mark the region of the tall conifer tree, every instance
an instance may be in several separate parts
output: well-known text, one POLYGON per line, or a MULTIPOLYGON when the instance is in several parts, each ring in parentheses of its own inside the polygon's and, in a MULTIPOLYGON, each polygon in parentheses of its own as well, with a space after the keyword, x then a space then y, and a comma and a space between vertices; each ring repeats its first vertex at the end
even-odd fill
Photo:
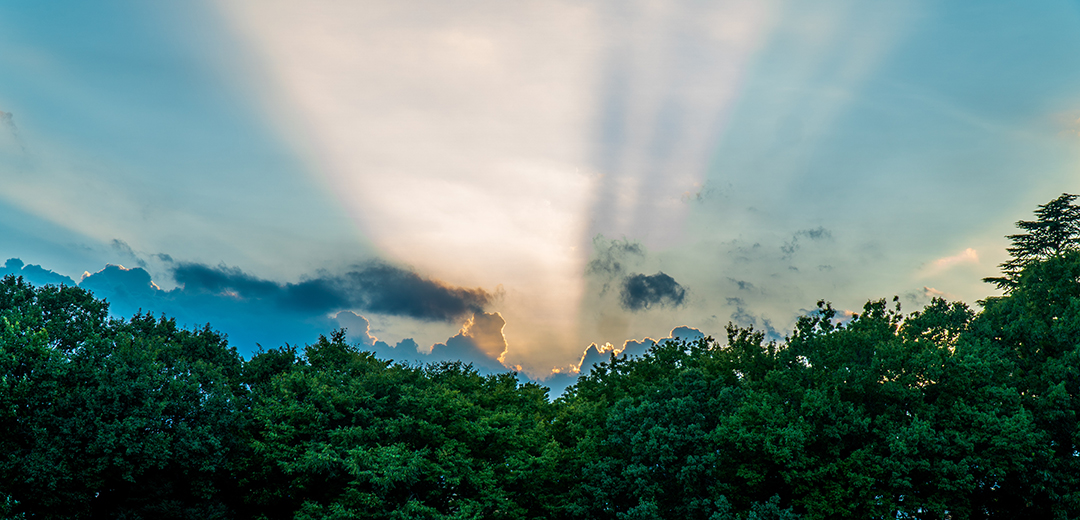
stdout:
POLYGON ((1006 248, 1012 257, 1001 265, 1003 276, 983 278, 985 282, 992 283, 1009 293, 1016 286, 1019 274, 1028 265, 1053 257, 1057 257, 1068 251, 1076 249, 1080 241, 1080 208, 1072 203, 1078 195, 1063 193, 1060 197, 1040 206, 1034 211, 1037 219, 1032 221, 1017 221, 1016 226, 1025 232, 1008 236, 1013 246, 1006 248))

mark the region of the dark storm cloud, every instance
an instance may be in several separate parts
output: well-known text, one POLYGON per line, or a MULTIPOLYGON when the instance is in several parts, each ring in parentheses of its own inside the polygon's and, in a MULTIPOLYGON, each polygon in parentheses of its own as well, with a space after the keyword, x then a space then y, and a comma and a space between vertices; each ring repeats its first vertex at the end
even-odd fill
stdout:
POLYGON ((294 283, 281 284, 255 277, 236 268, 216 267, 192 263, 180 263, 173 270, 174 279, 187 291, 226 294, 239 298, 274 301, 282 307, 307 312, 328 312, 345 308, 356 308, 375 313, 403 316, 430 321, 453 321, 474 312, 481 311, 492 299, 492 295, 479 288, 471 289, 451 286, 392 265, 376 262, 340 275, 321 274, 317 277, 294 283))
POLYGON ((284 286, 246 274, 238 268, 231 268, 223 266, 211 267, 203 264, 189 263, 181 263, 173 269, 173 276, 177 283, 183 286, 183 290, 194 292, 223 293, 233 292, 238 296, 248 298, 265 298, 279 296, 288 290, 284 286))
POLYGON ((348 273, 345 277, 362 296, 363 308, 373 312, 431 320, 451 321, 472 312, 480 312, 492 299, 492 295, 479 288, 469 289, 449 286, 438 281, 425 278, 416 273, 386 264, 376 263, 361 270, 348 273))
POLYGON ((655 306, 663 306, 667 305, 676 306, 683 304, 687 290, 670 276, 662 272, 658 272, 653 275, 633 274, 624 278, 620 295, 623 308, 632 311, 638 311, 655 306))

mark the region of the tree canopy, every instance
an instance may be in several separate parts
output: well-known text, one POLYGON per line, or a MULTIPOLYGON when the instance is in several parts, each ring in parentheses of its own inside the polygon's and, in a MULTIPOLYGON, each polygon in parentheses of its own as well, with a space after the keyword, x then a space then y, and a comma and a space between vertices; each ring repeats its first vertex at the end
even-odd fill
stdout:
POLYGON ((166 317, 138 314, 127 320, 109 319, 107 304, 79 288, 30 285, 12 276, 0 280, 0 518, 182 518, 709 519, 1076 518, 1080 516, 1080 257, 1075 196, 1066 194, 1036 209, 1036 221, 1021 221, 998 284, 1006 294, 981 301, 981 311, 939 298, 906 315, 895 300, 870 300, 858 314, 843 319, 827 301, 800 319, 783 342, 767 341, 761 331, 729 325, 724 340, 663 341, 638 358, 612 357, 582 375, 559 399, 550 400, 547 389, 510 373, 482 375, 465 363, 414 365, 386 362, 348 342, 340 330, 302 347, 285 345, 242 359, 210 325, 188 331, 166 317))

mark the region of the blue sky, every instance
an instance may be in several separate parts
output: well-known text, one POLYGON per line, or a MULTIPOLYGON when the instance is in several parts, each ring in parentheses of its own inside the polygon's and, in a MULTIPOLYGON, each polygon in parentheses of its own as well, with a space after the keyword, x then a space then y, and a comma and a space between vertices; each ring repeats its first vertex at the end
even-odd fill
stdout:
POLYGON ((1076 2, 886 2, 461 2, 230 2, 6 2, 0 8, 0 259, 16 258, 1 269, 40 282, 79 283, 112 301, 114 313, 164 312, 189 325, 211 322, 242 351, 307 342, 337 326, 347 326, 352 339, 397 359, 464 358, 491 369, 514 367, 533 377, 572 373, 583 357, 669 335, 679 326, 721 336, 726 322, 753 325, 779 337, 820 298, 854 311, 868 299, 899 295, 909 311, 937 296, 973 302, 994 292, 980 278, 995 275, 1014 223, 1062 192, 1080 192, 1080 9, 1076 2))

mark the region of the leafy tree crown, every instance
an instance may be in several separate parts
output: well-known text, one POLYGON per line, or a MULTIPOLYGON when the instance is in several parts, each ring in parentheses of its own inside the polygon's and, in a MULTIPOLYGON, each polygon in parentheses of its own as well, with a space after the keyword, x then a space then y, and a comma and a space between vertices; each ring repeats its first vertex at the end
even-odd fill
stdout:
POLYGON ((1079 196, 1065 193, 1055 199, 1035 209, 1036 220, 1029 221, 1021 220, 1015 224, 1024 232, 1007 236, 1013 244, 1007 249, 1012 258, 1000 265, 1003 276, 983 278, 985 282, 992 283, 1009 293, 1017 286, 1019 274, 1029 265, 1054 257, 1058 257, 1069 251, 1077 250, 1080 243, 1080 208, 1072 203, 1079 196))

